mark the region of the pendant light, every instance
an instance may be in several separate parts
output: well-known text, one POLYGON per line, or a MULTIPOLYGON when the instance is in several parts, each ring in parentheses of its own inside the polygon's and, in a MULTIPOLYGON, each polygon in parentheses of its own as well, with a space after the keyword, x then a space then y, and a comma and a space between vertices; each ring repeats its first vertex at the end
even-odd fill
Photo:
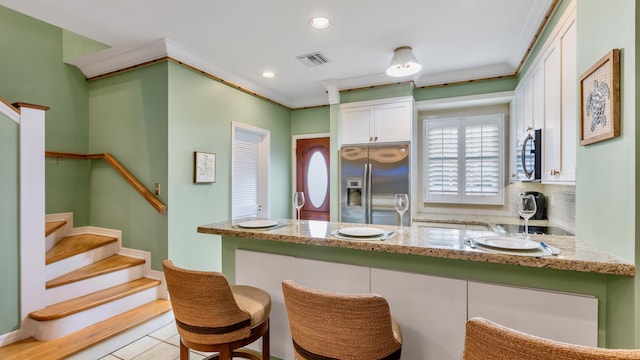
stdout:
POLYGON ((386 71, 386 74, 393 77, 400 77, 409 76, 415 74, 420 71, 422 67, 421 67, 412 51, 412 48, 408 46, 402 46, 395 49, 393 57, 389 66, 386 71))

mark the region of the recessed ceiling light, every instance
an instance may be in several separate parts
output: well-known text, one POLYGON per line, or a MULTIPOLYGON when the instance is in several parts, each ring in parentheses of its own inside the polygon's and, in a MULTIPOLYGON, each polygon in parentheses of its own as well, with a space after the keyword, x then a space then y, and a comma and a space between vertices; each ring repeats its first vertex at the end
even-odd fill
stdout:
POLYGON ((319 29, 326 28, 330 26, 330 20, 328 17, 318 16, 319 17, 314 17, 309 20, 311 26, 319 29))
POLYGON ((275 77, 275 73, 271 71, 266 71, 262 73, 262 76, 266 78, 273 78, 275 77))

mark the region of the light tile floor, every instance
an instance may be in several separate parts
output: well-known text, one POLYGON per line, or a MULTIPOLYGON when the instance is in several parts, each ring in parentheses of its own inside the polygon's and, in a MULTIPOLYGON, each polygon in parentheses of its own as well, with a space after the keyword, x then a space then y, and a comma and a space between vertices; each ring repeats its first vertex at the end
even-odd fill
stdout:
MULTIPOLYGON (((179 336, 177 333, 175 322, 172 322, 167 325, 125 346, 102 358, 99 360, 174 360, 179 359, 179 336)), ((212 353, 206 353, 190 351, 190 360, 200 360, 204 359, 212 353)))

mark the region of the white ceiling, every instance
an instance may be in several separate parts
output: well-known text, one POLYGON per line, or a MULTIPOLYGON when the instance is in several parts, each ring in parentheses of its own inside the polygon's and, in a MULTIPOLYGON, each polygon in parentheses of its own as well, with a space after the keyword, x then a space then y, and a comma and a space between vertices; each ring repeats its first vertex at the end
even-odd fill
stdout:
POLYGON ((514 74, 518 67, 553 0, 226 0, 0 0, 1 5, 116 48, 139 46, 164 38, 180 45, 209 62, 217 71, 215 75, 292 108, 329 104, 327 90, 341 90, 413 80, 416 87, 514 74), (423 67, 421 72, 409 78, 393 78, 384 74, 395 48, 404 45, 411 46, 423 67), (316 67, 308 67, 297 60, 296 56, 320 51, 330 62, 316 67), (333 22, 329 28, 320 30, 311 28, 308 22, 310 18, 318 15, 328 16, 333 22), (262 78, 261 73, 267 69, 277 74, 273 79, 262 78))

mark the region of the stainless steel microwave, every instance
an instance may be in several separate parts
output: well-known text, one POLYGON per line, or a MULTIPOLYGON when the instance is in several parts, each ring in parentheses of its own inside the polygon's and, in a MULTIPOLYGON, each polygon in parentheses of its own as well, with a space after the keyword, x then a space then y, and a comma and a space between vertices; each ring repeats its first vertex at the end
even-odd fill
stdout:
POLYGON ((518 138, 516 149, 516 180, 523 181, 540 181, 541 177, 542 143, 542 129, 536 129, 534 130, 528 131, 518 138))

